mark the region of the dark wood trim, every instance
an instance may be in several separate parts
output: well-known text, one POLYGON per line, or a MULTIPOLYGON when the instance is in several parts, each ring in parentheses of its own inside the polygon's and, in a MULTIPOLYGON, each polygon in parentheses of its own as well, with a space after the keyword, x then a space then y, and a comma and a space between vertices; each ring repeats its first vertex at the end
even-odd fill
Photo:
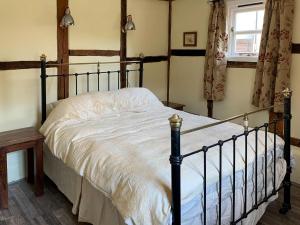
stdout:
MULTIPOLYGON (((60 25, 61 20, 65 13, 65 11, 68 6, 68 0, 57 0, 57 61, 60 63, 69 63, 69 32, 68 28, 61 28, 60 25)), ((63 77, 58 77, 57 93, 58 99, 63 99, 68 97, 69 95, 69 79, 68 75, 63 77)), ((58 69, 58 74, 69 74, 69 68, 68 64, 63 66, 59 66, 58 69)))
MULTIPOLYGON (((127 33, 125 33, 123 32, 123 28, 126 24, 127 20, 127 0, 121 0, 121 12, 120 31, 120 60, 122 61, 126 61, 127 55, 127 33)), ((122 88, 126 87, 126 64, 121 64, 120 67, 120 72, 121 88, 122 88)))
POLYGON ((69 50, 69 55, 72 56, 107 56, 105 57, 114 56, 120 56, 120 51, 118 50, 69 50))
MULTIPOLYGON (((168 56, 146 56, 143 58, 143 62, 146 63, 152 63, 157 62, 166 61, 168 60, 168 56)), ((137 61, 141 59, 138 57, 127 57, 126 60, 129 61, 137 61)))
POLYGON ((293 43, 292 46, 292 53, 295 54, 300 54, 300 43, 293 43))
POLYGON ((178 103, 167 101, 163 101, 161 102, 165 105, 164 106, 172 108, 178 110, 183 111, 183 110, 186 105, 178 103))
POLYGON ((234 61, 228 61, 227 64, 227 68, 251 68, 256 69, 257 63, 258 62, 250 62, 234 61))
POLYGON ((167 67, 167 101, 169 104, 170 96, 170 82, 171 64, 171 51, 172 33, 172 0, 169 0, 168 5, 169 5, 168 14, 168 50, 167 67))
POLYGON ((292 137, 291 140, 291 145, 295 146, 300 148, 300 139, 292 137))
POLYGON ((206 52, 206 50, 204 49, 172 49, 171 51, 171 55, 174 56, 205 56, 206 52))
POLYGON ((214 101, 212 100, 207 100, 207 107, 208 113, 208 117, 213 118, 213 109, 214 101))
MULTIPOLYGON (((0 62, 0 71, 3 70, 16 70, 27 69, 31 69, 40 68, 41 66, 41 62, 39 61, 9 61, 7 62, 0 62)), ((47 63, 51 64, 55 64, 58 62, 56 61, 50 61, 47 63)), ((48 66, 49 68, 52 67, 56 67, 54 66, 48 66)))

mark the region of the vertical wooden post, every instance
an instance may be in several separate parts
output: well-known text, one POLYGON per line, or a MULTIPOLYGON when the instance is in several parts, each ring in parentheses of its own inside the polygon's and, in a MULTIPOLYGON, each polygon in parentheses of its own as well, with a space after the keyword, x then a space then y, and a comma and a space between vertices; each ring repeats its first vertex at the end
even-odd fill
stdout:
POLYGON ((172 221, 172 225, 180 225, 181 223, 181 167, 182 159, 180 147, 180 131, 182 124, 182 117, 181 119, 178 115, 174 115, 168 120, 170 121, 171 131, 171 154, 170 158, 171 168, 171 174, 172 182, 171 180, 172 196, 172 214, 173 216, 172 221))
MULTIPOLYGON (((127 55, 127 33, 122 31, 124 30, 123 29, 126 24, 127 20, 127 0, 121 0, 121 15, 120 34, 120 61, 126 61, 127 55)), ((125 63, 121 63, 120 66, 121 85, 121 88, 125 88, 126 86, 126 70, 127 66, 125 63)))
POLYGON ((291 110, 291 98, 292 92, 288 89, 287 89, 283 92, 284 96, 284 139, 285 143, 284 148, 284 158, 287 164, 287 171, 283 182, 284 188, 284 200, 281 210, 280 208, 280 213, 284 214, 288 212, 291 208, 291 180, 290 178, 292 170, 290 160, 291 162, 291 117, 292 119, 291 110))
POLYGON ((172 0, 169 0, 169 7, 168 14, 169 12, 168 19, 168 53, 167 70, 167 102, 169 105, 170 97, 170 76, 171 58, 171 50, 172 32, 172 0))
MULTIPOLYGON (((65 11, 68 6, 68 0, 57 0, 57 55, 58 63, 69 63, 69 29, 67 28, 61 28, 60 25, 61 20, 63 17, 65 13, 65 11)), ((63 77, 58 77, 58 87, 57 93, 58 99, 63 99, 68 97, 69 95, 69 79, 68 75, 63 77)), ((59 66, 58 69, 58 74, 69 74, 69 68, 68 64, 63 66, 59 66)))
POLYGON ((214 104, 213 100, 207 100, 207 107, 208 113, 208 117, 213 118, 213 102, 214 104))

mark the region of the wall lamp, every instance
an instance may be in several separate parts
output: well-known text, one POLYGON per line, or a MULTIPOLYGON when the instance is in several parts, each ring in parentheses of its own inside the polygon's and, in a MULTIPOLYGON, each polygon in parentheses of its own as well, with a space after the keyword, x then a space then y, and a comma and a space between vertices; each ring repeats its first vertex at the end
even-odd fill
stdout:
POLYGON ((62 19, 60 23, 60 27, 62 28, 66 28, 70 26, 75 24, 74 21, 73 16, 72 18, 71 13, 69 7, 67 7, 65 11, 65 14, 62 19))
POLYGON ((127 17, 127 21, 123 29, 122 30, 123 33, 126 33, 128 31, 136 30, 135 24, 134 24, 133 20, 132 15, 128 15, 127 17))

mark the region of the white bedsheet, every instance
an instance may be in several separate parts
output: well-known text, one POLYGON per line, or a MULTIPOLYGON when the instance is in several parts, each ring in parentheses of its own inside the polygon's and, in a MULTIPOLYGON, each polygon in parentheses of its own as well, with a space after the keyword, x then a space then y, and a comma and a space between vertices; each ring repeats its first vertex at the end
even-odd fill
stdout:
MULTIPOLYGON (((170 131, 168 119, 176 111, 184 120, 182 130, 188 129, 213 122, 214 120, 166 108, 154 101, 138 101, 134 100, 134 105, 130 100, 130 95, 125 105, 121 96, 127 96, 122 93, 115 94, 99 93, 71 98, 61 102, 52 112, 41 130, 46 137, 46 142, 53 154, 86 179, 97 189, 106 195, 117 209, 127 224, 168 224, 170 220, 170 165, 168 160, 170 152, 170 131)), ((203 157, 201 153, 184 160, 182 167, 182 204, 186 205, 197 199, 201 198, 203 191, 203 157)), ((182 154, 187 153, 200 148, 204 145, 210 145, 221 139, 228 139, 231 135, 242 133, 244 128, 234 124, 228 123, 219 126, 182 136, 182 154)), ((211 149, 207 155, 207 183, 209 187, 208 207, 215 207, 218 194, 216 190, 218 179, 218 160, 217 149, 211 149)), ((232 160, 232 145, 228 143, 223 145, 223 164, 222 171, 225 182, 223 182, 223 199, 230 199, 229 193, 231 188, 232 160)), ((244 161, 244 139, 238 139, 237 144, 237 151, 236 170, 240 172, 242 181, 243 170, 245 166, 244 161)), ((281 172, 277 184, 283 179, 285 168, 285 163, 282 157, 283 141, 277 138, 277 155, 278 159, 277 167, 281 172)), ((248 144, 248 168, 253 167, 254 153, 254 135, 250 134, 248 144)), ((264 143, 264 134, 260 132, 258 145, 260 171, 263 167, 264 143)), ((268 162, 272 163, 273 135, 268 134, 268 162)), ((253 174, 250 169, 248 175, 248 181, 253 180, 253 174)), ((208 218, 218 218, 216 212, 208 218)), ((263 179, 259 179, 260 187, 263 188, 263 179)), ((226 215, 228 207, 224 208, 222 214, 226 215)), ((253 194, 250 188, 250 198, 253 194)), ((213 220, 207 224, 214 224, 213 220)))

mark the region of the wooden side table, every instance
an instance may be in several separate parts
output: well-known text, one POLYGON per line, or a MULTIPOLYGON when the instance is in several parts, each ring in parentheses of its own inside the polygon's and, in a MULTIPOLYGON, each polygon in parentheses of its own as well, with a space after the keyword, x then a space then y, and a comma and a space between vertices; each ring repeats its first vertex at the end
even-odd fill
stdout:
POLYGON ((185 106, 185 105, 177 103, 170 102, 164 101, 161 102, 166 106, 174 109, 183 111, 183 109, 185 106))
POLYGON ((7 154, 13 152, 25 149, 27 150, 28 172, 27 179, 29 183, 35 183, 35 192, 36 196, 42 196, 44 191, 43 176, 43 144, 44 138, 35 128, 29 127, 31 128, 26 128, 4 132, 0 133, 0 209, 8 208, 8 194, 7 171, 7 154), (34 161, 34 153, 35 155, 35 164, 34 161), (34 172, 34 166, 36 171, 34 172))

